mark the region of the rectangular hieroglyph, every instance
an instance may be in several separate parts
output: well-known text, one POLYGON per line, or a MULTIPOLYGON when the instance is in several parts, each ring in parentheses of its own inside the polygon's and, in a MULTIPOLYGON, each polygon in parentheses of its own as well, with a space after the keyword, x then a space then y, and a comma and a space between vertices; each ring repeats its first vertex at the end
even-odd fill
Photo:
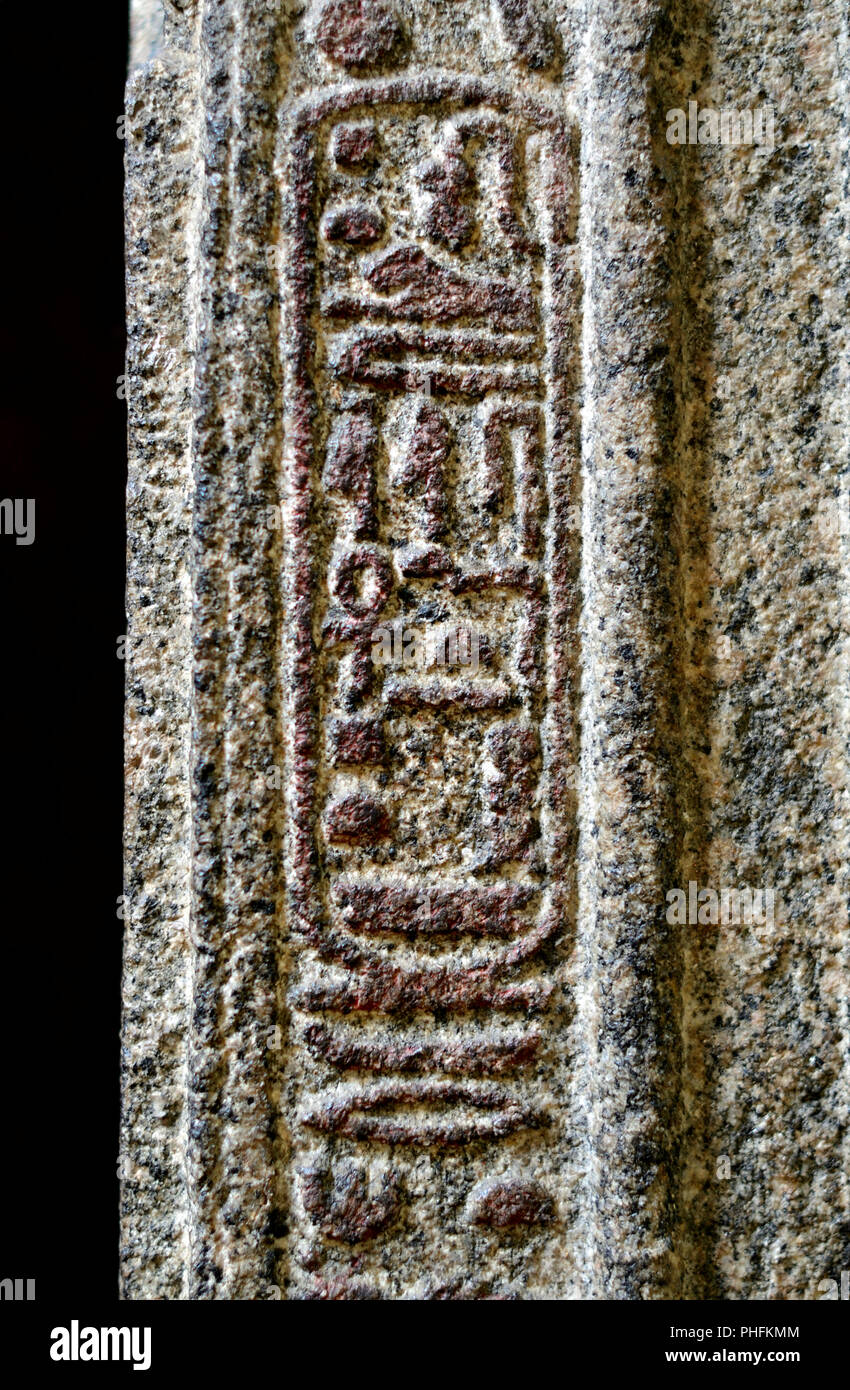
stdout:
POLYGON ((293 195, 289 272, 288 533, 285 687, 289 698, 288 899, 295 960, 291 982, 291 1275, 296 1296, 512 1296, 567 1220, 559 1185, 558 1101, 564 1094, 563 1033, 570 1006, 560 975, 574 915, 577 426, 574 365, 581 313, 575 257, 577 154, 571 130, 551 108, 480 79, 429 75, 354 82, 306 96, 292 117, 287 175, 293 195))

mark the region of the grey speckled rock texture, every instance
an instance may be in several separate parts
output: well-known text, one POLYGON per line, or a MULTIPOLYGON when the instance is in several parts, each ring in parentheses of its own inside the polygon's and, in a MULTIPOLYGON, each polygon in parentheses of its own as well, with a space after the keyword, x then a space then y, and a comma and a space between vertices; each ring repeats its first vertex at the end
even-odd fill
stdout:
POLYGON ((126 1299, 813 1299, 850 1267, 848 1005, 850 486, 850 38, 843 0, 761 0, 757 8, 663 0, 314 0, 138 0, 126 104, 128 345, 130 441, 121 1291, 126 1299))

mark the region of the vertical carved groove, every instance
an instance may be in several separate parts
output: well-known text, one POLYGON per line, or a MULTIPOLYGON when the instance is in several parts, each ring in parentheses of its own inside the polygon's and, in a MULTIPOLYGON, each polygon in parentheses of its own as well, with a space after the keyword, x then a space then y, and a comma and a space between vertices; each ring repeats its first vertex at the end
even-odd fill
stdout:
MULTIPOLYGON (((710 71, 710 4, 683 7, 679 0, 670 0, 656 50, 652 119, 657 161, 666 185, 665 214, 670 252, 671 352, 675 409, 672 425, 676 488, 672 526, 679 561, 673 592, 675 647, 670 674, 671 702, 677 729, 676 842, 675 872, 667 888, 707 881, 705 847, 710 821, 709 788, 704 772, 704 750, 711 740, 711 682, 716 673, 717 633, 713 630, 708 536, 712 526, 709 496, 710 401, 714 375, 712 306, 708 278, 709 243, 703 213, 697 151, 691 146, 671 146, 666 140, 668 108, 686 109, 695 82, 702 88, 710 71)), ((682 1040, 677 1121, 678 1165, 671 1177, 671 1204, 675 1204, 675 1258, 671 1297, 699 1299, 712 1296, 710 1230, 713 1189, 709 1169, 711 1100, 702 1041, 700 1009, 713 997, 697 935, 691 926, 674 927, 680 938, 677 1022, 682 1040)))
POLYGON ((667 12, 651 0, 625 6, 612 2, 593 5, 590 20, 584 129, 584 260, 588 310, 585 344, 584 490, 584 724, 587 742, 583 836, 584 919, 581 999, 588 1058, 585 1083, 590 1102, 590 1149, 588 1285, 591 1297, 662 1298, 672 1283, 674 1218, 671 1208, 678 1159, 675 1124, 681 1052, 678 997, 680 969, 679 941, 664 919, 664 894, 675 865, 675 714, 668 681, 674 658, 673 592, 676 558, 671 526, 676 483, 669 285, 669 245, 652 138, 653 98, 652 44, 667 12))
POLYGON ((281 531, 269 522, 270 509, 279 508, 280 421, 277 306, 269 248, 278 218, 272 171, 282 18, 271 16, 264 5, 242 4, 237 13, 212 5, 203 18, 205 51, 231 55, 227 70, 211 63, 206 100, 208 134, 204 250, 209 259, 196 390, 195 563, 195 955, 189 1176, 195 1211, 194 1297, 266 1297, 275 1277, 271 1232, 276 1219, 276 1109, 271 1096, 275 1071, 278 966, 282 891, 281 820, 274 771, 280 740, 278 650, 281 531), (245 32, 251 33, 252 62, 243 57, 245 32), (251 825, 250 841, 234 834, 235 825, 251 825), (231 403, 225 418, 219 407, 225 398, 231 403))
POLYGON ((219 1165, 221 1085, 226 1064, 219 1027, 220 941, 225 929, 226 895, 224 846, 225 746, 221 729, 229 635, 225 521, 228 452, 223 411, 227 350, 226 335, 214 326, 223 318, 230 245, 232 150, 228 133, 233 75, 224 65, 228 48, 222 37, 233 20, 229 4, 206 9, 202 21, 202 50, 212 56, 203 94, 204 132, 203 227, 200 244, 202 268, 194 426, 193 709, 194 784, 193 788, 192 1015, 189 1043, 189 1132, 187 1171, 192 1217, 191 1298, 212 1298, 225 1272, 215 1261, 220 1213, 215 1193, 219 1165))

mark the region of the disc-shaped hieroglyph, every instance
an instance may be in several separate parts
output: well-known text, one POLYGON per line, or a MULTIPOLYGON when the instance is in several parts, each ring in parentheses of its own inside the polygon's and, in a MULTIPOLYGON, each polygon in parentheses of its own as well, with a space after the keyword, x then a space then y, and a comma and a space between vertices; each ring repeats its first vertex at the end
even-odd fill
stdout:
POLYGON ((388 58, 400 48, 403 38, 403 27, 393 8, 382 0, 325 0, 319 11, 316 27, 316 42, 330 60, 352 70, 375 68, 384 65, 388 58))

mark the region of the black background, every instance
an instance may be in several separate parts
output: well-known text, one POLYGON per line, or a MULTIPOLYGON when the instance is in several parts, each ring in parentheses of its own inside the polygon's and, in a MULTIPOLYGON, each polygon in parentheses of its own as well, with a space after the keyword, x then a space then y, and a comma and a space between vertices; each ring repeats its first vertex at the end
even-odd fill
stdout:
MULTIPOLYGON (((33 5, 8 17, 4 107, 4 181, 0 497, 35 498, 36 535, 30 547, 0 535, 3 712, 0 740, 2 914, 2 1141, 0 1145, 0 1278, 36 1278, 36 1304, 0 1303, 0 1350, 58 1376, 121 1375, 129 1366, 59 1365, 48 1360, 50 1328, 69 1321, 147 1323, 154 1327, 154 1373, 182 1368, 223 1372, 231 1354, 245 1370, 263 1355, 276 1375, 290 1376, 302 1355, 279 1341, 282 1326, 305 1316, 304 1305, 216 1309, 118 1304, 118 1154, 121 924, 115 911, 121 883, 123 665, 116 653, 124 630, 124 492, 126 472, 126 414, 116 388, 124 366, 122 230, 123 144, 118 137, 128 40, 124 0, 97 0, 96 5, 33 5)), ((807 1377, 830 1362, 847 1309, 824 1305, 560 1305, 532 1334, 470 1312, 448 1341, 438 1333, 416 1351, 422 1373, 456 1378, 472 1362, 479 1384, 495 1352, 502 1382, 512 1349, 524 1368, 550 1366, 567 1379, 586 1368, 623 1374, 664 1368, 664 1349, 711 1345, 669 1340, 669 1324, 801 1323, 802 1341, 748 1345, 800 1347, 804 1363, 783 1369, 807 1377)), ((368 1369, 371 1343, 348 1337, 345 1343, 315 1344, 312 1371, 332 1370, 361 1346, 360 1369, 368 1369)), ((410 1371, 409 1340, 394 1373, 410 1371)), ((780 1367, 747 1370, 772 1379, 780 1367)), ((345 1318, 370 1319, 356 1306, 345 1318)))
POLYGON ((0 497, 35 498, 35 542, 25 547, 0 534, 0 577, 4 714, 0 736, 2 912, 2 1222, 0 1226, 0 1277, 36 1277, 39 1299, 62 1283, 114 1302, 117 1295, 117 1163, 121 924, 115 913, 121 886, 121 718, 123 664, 116 656, 118 635, 124 631, 124 492, 126 473, 126 409, 116 395, 116 379, 124 370, 122 223, 123 145, 115 133, 122 108, 128 36, 124 0, 95 3, 16 6, 4 11, 4 170, 0 497))

